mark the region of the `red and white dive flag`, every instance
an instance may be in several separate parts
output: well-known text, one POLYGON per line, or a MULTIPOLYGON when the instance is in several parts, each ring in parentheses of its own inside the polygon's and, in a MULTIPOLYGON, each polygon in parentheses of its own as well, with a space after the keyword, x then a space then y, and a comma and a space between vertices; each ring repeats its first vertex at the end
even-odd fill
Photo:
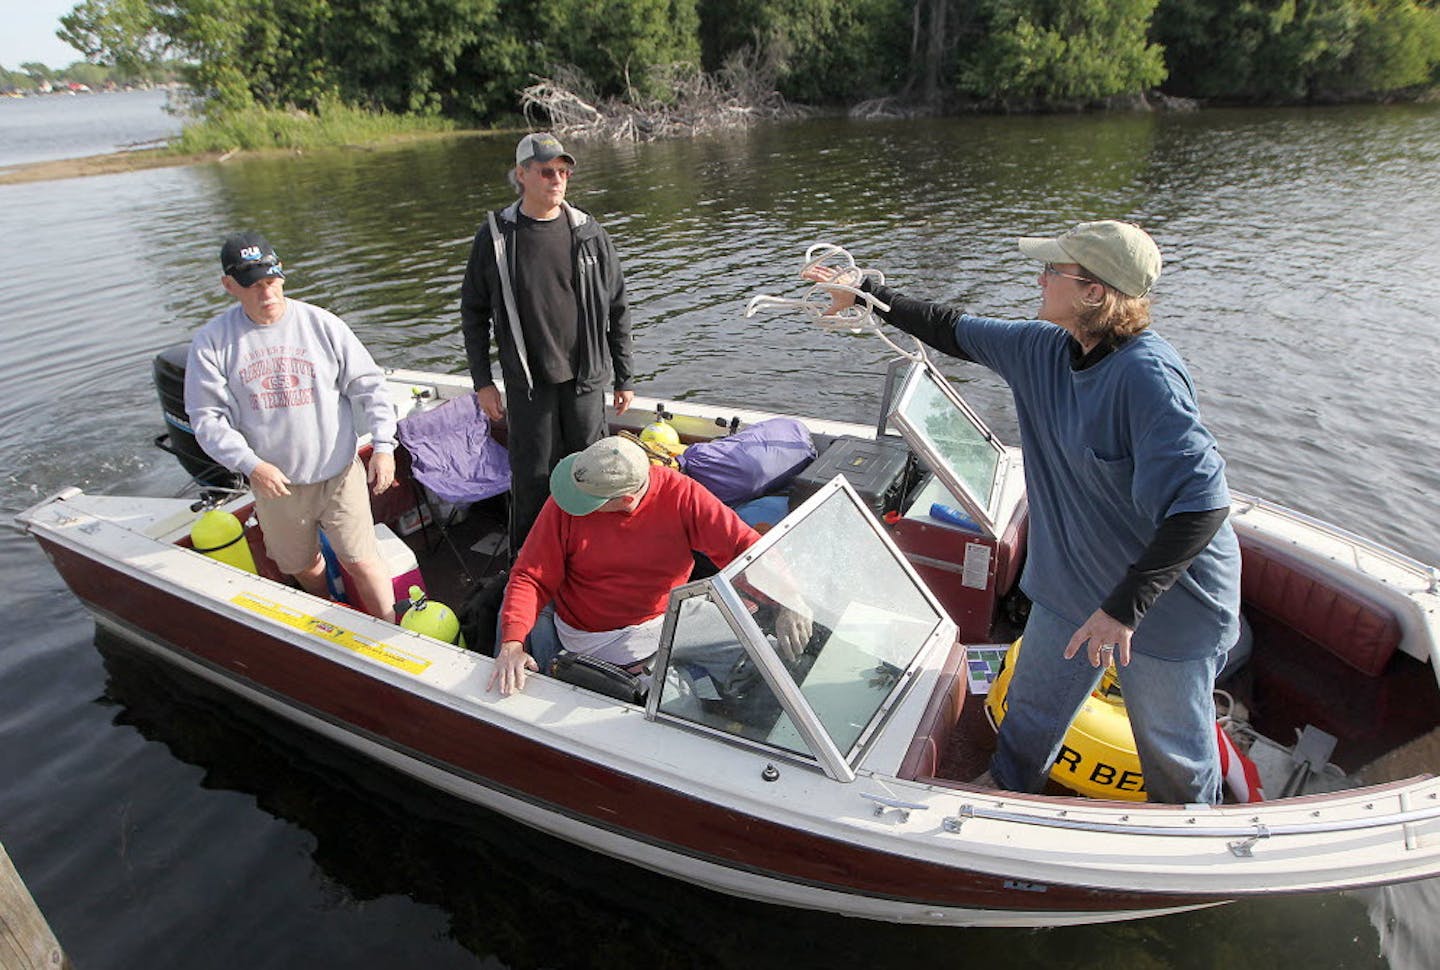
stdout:
POLYGON ((1254 762, 1239 750, 1218 721, 1216 727, 1221 768, 1226 784, 1238 803, 1249 803, 1263 801, 1264 797, 1258 770, 1254 762))

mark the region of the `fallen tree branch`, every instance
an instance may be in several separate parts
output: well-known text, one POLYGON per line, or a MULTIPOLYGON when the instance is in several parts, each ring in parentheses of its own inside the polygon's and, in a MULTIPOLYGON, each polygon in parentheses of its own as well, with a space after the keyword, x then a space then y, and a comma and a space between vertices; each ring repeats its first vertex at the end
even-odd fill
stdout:
POLYGON ((587 80, 572 70, 556 69, 554 78, 540 78, 520 92, 522 109, 533 125, 538 113, 545 117, 544 125, 562 136, 577 136, 618 141, 645 141, 698 135, 747 127, 761 121, 801 117, 808 113, 805 109, 789 105, 774 87, 774 68, 757 56, 743 52, 713 76, 686 65, 672 65, 651 71, 647 88, 663 95, 646 97, 632 89, 628 99, 598 99, 589 93, 587 80))

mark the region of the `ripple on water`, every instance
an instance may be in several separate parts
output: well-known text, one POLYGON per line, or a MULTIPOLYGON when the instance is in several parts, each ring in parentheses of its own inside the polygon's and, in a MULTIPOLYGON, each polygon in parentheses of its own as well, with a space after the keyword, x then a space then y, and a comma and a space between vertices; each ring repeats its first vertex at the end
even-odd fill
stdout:
MULTIPOLYGON (((572 197, 609 227, 628 271, 641 390, 665 400, 694 400, 873 422, 888 350, 878 339, 826 333, 791 315, 740 316, 754 292, 798 295, 802 250, 819 239, 843 244, 903 291, 1002 316, 1036 311, 1035 266, 1017 253, 1014 238, 1106 215, 1140 220, 1154 233, 1169 261, 1156 293, 1156 326, 1186 357, 1236 488, 1263 494, 1438 562, 1440 464, 1430 459, 1440 273, 1440 109, 1426 107, 1032 119, 980 118, 869 124, 832 120, 659 145, 572 145, 581 162, 572 197)), ((712 966, 892 963, 894 953, 1004 965, 1223 962, 1237 945, 1254 961, 1366 967, 1384 962, 1359 902, 1331 896, 1244 905, 1136 926, 1018 934, 883 927, 786 912, 787 934, 765 934, 777 911, 684 888, 445 804, 417 787, 372 779, 362 791, 322 744, 267 740, 237 706, 186 712, 198 689, 162 685, 96 653, 87 618, 25 538, 0 535, 0 569, 13 623, 0 662, 0 805, 6 836, 78 966, 150 966, 160 939, 176 966, 391 965, 561 965, 574 960, 567 943, 530 930, 535 914, 566 906, 568 933, 638 962, 669 963, 700 952, 712 966), (628 909, 611 898, 621 882, 641 900, 628 909)), ((161 483, 174 462, 148 445, 161 428, 149 361, 223 307, 215 255, 225 231, 259 227, 286 259, 288 293, 340 311, 382 363, 464 370, 456 299, 472 233, 486 211, 513 199, 503 180, 514 138, 500 135, 371 152, 324 153, 0 189, 0 236, 13 241, 0 282, 0 514, 8 515, 63 484, 161 483)), ((1000 436, 1015 441, 1014 407, 999 379, 969 364, 941 363, 1000 436)))

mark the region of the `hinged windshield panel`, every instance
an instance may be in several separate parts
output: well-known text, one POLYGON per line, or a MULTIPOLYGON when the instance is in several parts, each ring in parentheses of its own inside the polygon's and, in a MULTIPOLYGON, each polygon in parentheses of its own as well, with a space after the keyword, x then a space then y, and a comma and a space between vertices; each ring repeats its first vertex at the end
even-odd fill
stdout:
POLYGON ((1010 459, 1004 446, 928 361, 917 363, 909 370, 896 397, 890 421, 899 429, 910 446, 977 523, 992 536, 998 535, 999 510, 1010 459))
POLYGON ((913 677, 916 660, 935 636, 954 631, 946 615, 847 483, 837 477, 766 535, 751 551, 715 576, 676 591, 672 598, 656 668, 661 681, 655 710, 750 742, 819 760, 828 772, 853 775, 848 768, 913 677))

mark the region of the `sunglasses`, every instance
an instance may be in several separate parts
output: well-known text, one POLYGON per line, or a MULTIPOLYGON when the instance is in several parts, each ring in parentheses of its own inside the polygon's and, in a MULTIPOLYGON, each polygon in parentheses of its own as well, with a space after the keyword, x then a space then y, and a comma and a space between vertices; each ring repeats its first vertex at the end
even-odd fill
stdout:
POLYGON ((1043 265, 1042 273, 1047 276, 1064 278, 1087 284, 1100 282, 1092 278, 1063 272, 1056 268, 1054 264, 1048 262, 1043 265))
POLYGON ((281 266, 281 261, 274 253, 262 257, 229 264, 224 267, 226 274, 233 276, 239 271, 260 267, 268 269, 281 266))
POLYGON ((573 169, 566 166, 544 166, 533 169, 546 180, 555 179, 569 179, 573 173, 573 169))

